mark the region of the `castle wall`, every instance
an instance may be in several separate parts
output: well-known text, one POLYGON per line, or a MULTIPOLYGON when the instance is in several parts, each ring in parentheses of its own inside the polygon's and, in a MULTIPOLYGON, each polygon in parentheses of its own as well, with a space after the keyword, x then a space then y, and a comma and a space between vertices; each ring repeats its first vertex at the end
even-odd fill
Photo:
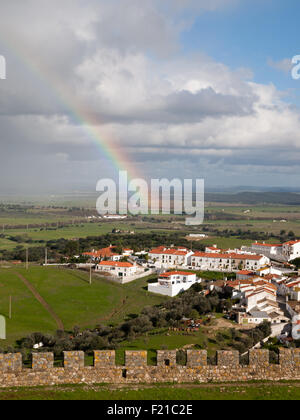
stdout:
POLYGON ((180 383, 237 382, 260 380, 278 381, 283 380, 300 380, 300 349, 291 350, 287 349, 280 349, 279 364, 269 364, 269 352, 265 350, 253 350, 249 352, 249 365, 239 365, 239 353, 235 351, 217 351, 217 365, 208 365, 207 360, 207 352, 203 350, 187 350, 187 366, 176 365, 176 351, 157 351, 157 366, 147 366, 147 351, 125 351, 125 366, 115 365, 115 351, 94 351, 94 367, 84 367, 84 352, 64 352, 64 367, 54 368, 53 364, 54 358, 52 353, 33 353, 32 368, 23 368, 21 354, 0 354, 0 388, 11 387, 25 387, 49 385, 72 384, 86 383, 91 384, 109 383, 116 384, 146 383, 150 384, 170 382, 180 383))

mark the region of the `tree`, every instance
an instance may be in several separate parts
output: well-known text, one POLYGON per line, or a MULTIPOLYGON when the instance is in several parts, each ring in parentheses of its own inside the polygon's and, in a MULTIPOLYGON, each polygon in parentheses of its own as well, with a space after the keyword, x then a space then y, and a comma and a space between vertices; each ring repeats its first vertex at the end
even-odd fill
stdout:
POLYGON ((195 321, 196 320, 199 318, 199 314, 197 310, 195 309, 194 309, 190 312, 189 317, 195 321))

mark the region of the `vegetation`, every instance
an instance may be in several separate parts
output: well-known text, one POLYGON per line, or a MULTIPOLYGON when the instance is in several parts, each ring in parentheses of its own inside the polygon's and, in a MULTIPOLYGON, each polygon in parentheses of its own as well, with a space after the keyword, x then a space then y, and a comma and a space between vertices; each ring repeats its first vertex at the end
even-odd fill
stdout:
MULTIPOLYGON (((66 330, 72 330, 75 324, 82 328, 93 328, 98 324, 109 325, 119 323, 133 314, 139 314, 145 305, 157 305, 169 298, 149 293, 145 289, 151 277, 144 278, 125 285, 121 285, 95 275, 91 286, 89 283, 89 277, 87 273, 75 270, 39 267, 31 267, 27 270, 18 268, 17 272, 22 274, 36 289, 62 321, 66 330)), ((52 334, 57 328, 55 323, 44 308, 33 296, 18 277, 15 270, 2 268, 0 272, 0 312, 8 318, 9 296, 12 296, 12 319, 7 321, 8 338, 4 344, 12 345, 19 339, 34 331, 39 331, 52 334)))
POLYGON ((137 389, 137 386, 128 386, 116 389, 112 386, 96 385, 79 385, 31 388, 11 389, 0 390, 0 400, 104 400, 154 400, 159 401, 176 400, 180 401, 189 400, 294 400, 300 400, 300 388, 298 382, 275 383, 271 383, 225 384, 212 385, 198 385, 194 384, 188 385, 160 385, 150 386, 140 385, 137 389))

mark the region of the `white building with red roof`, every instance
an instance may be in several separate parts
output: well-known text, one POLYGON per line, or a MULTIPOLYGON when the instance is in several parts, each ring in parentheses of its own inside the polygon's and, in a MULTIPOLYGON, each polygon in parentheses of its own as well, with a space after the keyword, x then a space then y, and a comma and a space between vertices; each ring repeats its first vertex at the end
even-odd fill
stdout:
POLYGON ((282 283, 278 286, 279 294, 284 296, 288 296, 290 300, 294 300, 300 302, 300 278, 294 279, 296 278, 288 280, 282 283))
POLYGON ((129 262, 111 261, 101 261, 96 267, 96 271, 102 271, 107 272, 116 277, 117 277, 121 278, 134 276, 138 271, 138 267, 135 265, 129 262))
POLYGON ((154 283, 148 285, 148 291, 150 292, 168 296, 173 297, 177 295, 181 292, 189 289, 193 284, 202 282, 201 280, 196 278, 196 274, 190 272, 178 271, 173 271, 171 272, 167 272, 160 275, 158 279, 158 282, 154 283))
POLYGON ((255 277, 247 280, 238 280, 226 283, 227 285, 233 289, 232 294, 232 299, 240 299, 240 304, 239 304, 241 312, 238 315, 238 322, 241 323, 258 324, 266 320, 272 323, 278 323, 289 320, 284 315, 283 311, 280 308, 277 301, 277 286, 259 277, 255 277))
POLYGON ((191 257, 194 252, 184 247, 169 248, 162 246, 159 247, 154 249, 149 252, 149 257, 157 267, 168 268, 176 268, 182 266, 189 266, 191 263, 191 257))
POLYGON ((300 240, 292 240, 294 241, 289 241, 282 244, 268 244, 264 242, 260 243, 256 241, 251 247, 251 251, 257 254, 262 254, 267 256, 271 258, 277 259, 281 261, 292 261, 293 259, 300 258, 300 240))
POLYGON ((91 260, 97 262, 97 261, 101 261, 104 259, 108 259, 113 261, 117 261, 121 259, 122 257, 123 256, 115 252, 116 247, 111 245, 109 247, 100 249, 101 250, 93 250, 90 252, 86 252, 82 255, 87 257, 91 260))
POLYGON ((282 244, 282 253, 287 260, 288 261, 290 261, 297 258, 300 258, 300 240, 296 240, 292 241, 286 242, 282 244))
POLYGON ((196 269, 208 271, 234 272, 242 270, 255 271, 264 266, 270 263, 270 259, 262 255, 247 254, 227 253, 213 253, 197 252, 192 255, 191 260, 191 265, 196 269))

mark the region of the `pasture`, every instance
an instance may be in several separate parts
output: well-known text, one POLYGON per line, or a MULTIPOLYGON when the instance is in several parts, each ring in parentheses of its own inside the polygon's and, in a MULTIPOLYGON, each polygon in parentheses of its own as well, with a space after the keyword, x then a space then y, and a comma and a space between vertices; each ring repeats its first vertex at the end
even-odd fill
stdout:
POLYGON ((19 268, 0 269, 0 313, 8 317, 9 303, 9 296, 12 296, 12 319, 7 321, 7 340, 0 343, 0 347, 14 344, 16 340, 21 338, 30 333, 40 331, 44 333, 53 333, 57 328, 55 321, 48 312, 26 287, 17 275, 17 272, 27 279, 37 292, 47 303, 62 322, 66 331, 70 330, 76 325, 82 328, 92 328, 99 324, 118 324, 131 315, 140 313, 143 308, 148 305, 156 305, 168 298, 148 293, 145 289, 147 285, 147 278, 141 279, 125 285, 120 285, 95 275, 91 286, 88 281, 88 274, 77 270, 37 267, 32 267, 28 270, 19 268))

